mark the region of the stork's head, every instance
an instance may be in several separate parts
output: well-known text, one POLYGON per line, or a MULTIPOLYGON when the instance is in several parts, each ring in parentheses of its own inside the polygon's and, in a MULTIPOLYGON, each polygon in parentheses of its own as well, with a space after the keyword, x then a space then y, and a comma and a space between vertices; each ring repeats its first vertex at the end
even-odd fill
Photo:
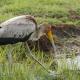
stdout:
POLYGON ((39 32, 38 36, 40 37, 44 35, 49 39, 51 43, 55 53, 56 51, 56 49, 53 38, 54 35, 52 33, 52 29, 50 24, 41 24, 39 27, 39 31, 37 32, 39 32))
POLYGON ((46 35, 49 40, 52 41, 53 38, 51 26, 50 24, 41 24, 39 27, 39 37, 43 36, 41 35, 46 35))

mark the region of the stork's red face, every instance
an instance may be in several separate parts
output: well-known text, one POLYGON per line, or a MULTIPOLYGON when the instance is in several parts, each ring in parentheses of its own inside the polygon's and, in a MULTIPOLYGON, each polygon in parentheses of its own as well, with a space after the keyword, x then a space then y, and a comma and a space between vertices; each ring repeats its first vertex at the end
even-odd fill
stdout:
POLYGON ((53 37, 52 32, 51 25, 47 24, 43 24, 43 33, 45 33, 49 40, 52 41, 53 37))
POLYGON ((54 50, 56 51, 56 48, 54 43, 53 36, 52 32, 51 25, 47 24, 44 24, 40 25, 40 31, 43 35, 44 33, 50 41, 54 50))

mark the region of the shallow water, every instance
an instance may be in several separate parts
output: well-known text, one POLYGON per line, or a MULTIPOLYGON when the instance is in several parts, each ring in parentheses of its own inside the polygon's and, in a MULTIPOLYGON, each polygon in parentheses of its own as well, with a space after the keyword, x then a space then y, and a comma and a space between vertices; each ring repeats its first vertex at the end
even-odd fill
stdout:
POLYGON ((73 58, 74 59, 68 58, 67 61, 68 67, 72 69, 73 65, 75 65, 77 69, 79 69, 80 71, 80 55, 78 55, 73 58))
POLYGON ((61 58, 57 59, 58 66, 62 68, 66 68, 72 70, 80 70, 80 55, 77 55, 77 56, 70 58, 61 58))
POLYGON ((65 47, 58 49, 58 54, 56 55, 56 59, 59 67, 64 68, 65 67, 72 70, 80 70, 80 37, 79 36, 75 38, 71 38, 64 41, 64 45, 65 47))

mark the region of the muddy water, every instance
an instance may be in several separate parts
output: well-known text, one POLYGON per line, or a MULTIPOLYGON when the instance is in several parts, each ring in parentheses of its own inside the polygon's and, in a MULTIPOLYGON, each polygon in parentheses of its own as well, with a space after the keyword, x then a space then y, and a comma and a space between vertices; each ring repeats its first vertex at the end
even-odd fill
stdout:
POLYGON ((78 55, 73 58, 67 58, 63 59, 65 58, 59 59, 57 59, 57 61, 59 68, 62 68, 60 69, 64 68, 72 70, 80 70, 80 55, 78 55))
POLYGON ((71 38, 69 39, 64 41, 64 45, 63 49, 59 48, 61 49, 58 49, 59 54, 56 55, 56 59, 59 67, 64 68, 65 67, 69 69, 74 70, 75 69, 80 70, 80 37, 79 36, 75 38, 71 38))

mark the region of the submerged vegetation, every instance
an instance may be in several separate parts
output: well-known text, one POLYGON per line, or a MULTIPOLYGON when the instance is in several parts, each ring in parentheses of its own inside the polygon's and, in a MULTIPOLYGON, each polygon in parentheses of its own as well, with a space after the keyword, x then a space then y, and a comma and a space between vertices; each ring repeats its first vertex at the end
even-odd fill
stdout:
MULTIPOLYGON (((62 55, 63 57, 63 58, 55 60, 52 56, 48 54, 50 53, 44 53, 40 51, 36 51, 35 53, 34 48, 32 51, 33 53, 40 62, 45 66, 47 70, 52 70, 54 74, 54 75, 50 74, 45 70, 37 63, 31 59, 31 58, 27 56, 27 53, 22 43, 18 43, 14 45, 1 46, 0 49, 0 80, 34 80, 80 80, 80 69, 79 71, 76 67, 77 64, 76 64, 72 66, 76 68, 74 70, 72 69, 68 69, 67 65, 67 61, 66 57, 62 55), (10 49, 13 49, 12 54, 12 64, 8 61, 8 57, 7 54, 9 53, 10 49), (59 73, 55 75, 55 73, 55 72, 59 73)), ((36 19, 39 24, 45 22, 52 24, 52 25, 67 24, 78 26, 80 26, 80 0, 34 0, 36 1, 32 0, 0 0, 0 22, 2 22, 8 19, 18 15, 22 15, 26 14, 27 15, 31 15, 35 16, 36 19)), ((75 52, 77 51, 73 51, 73 55, 71 57, 73 58, 75 56, 75 52)), ((64 53, 66 53, 70 54, 69 51, 64 50, 64 53)))

